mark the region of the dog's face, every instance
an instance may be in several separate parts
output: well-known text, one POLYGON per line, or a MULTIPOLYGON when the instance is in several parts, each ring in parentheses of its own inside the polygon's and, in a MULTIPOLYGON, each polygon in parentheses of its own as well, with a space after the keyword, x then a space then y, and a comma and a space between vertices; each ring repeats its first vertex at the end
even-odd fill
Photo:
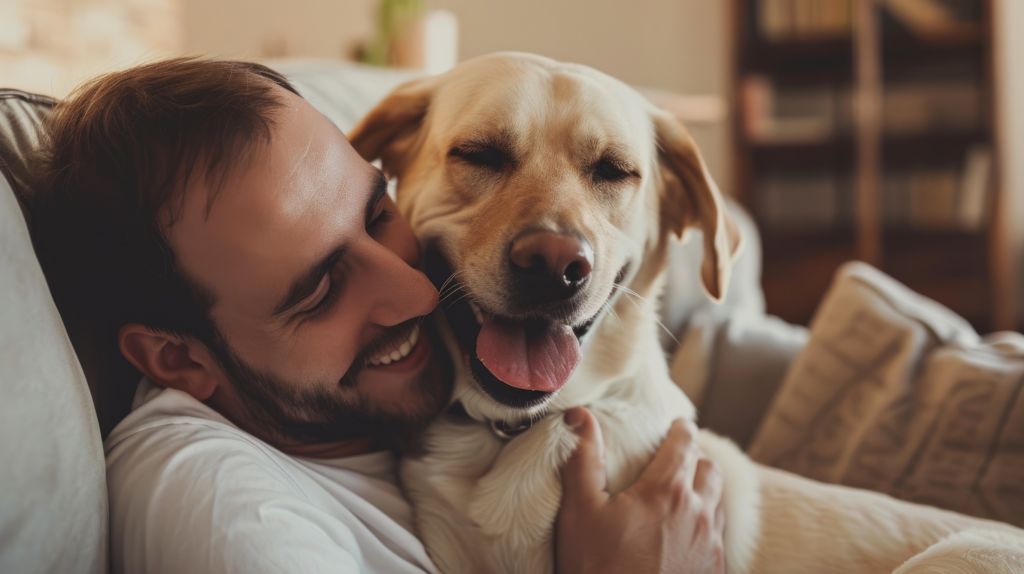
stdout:
POLYGON ((591 69, 522 54, 500 54, 472 60, 443 75, 407 83, 388 96, 351 134, 353 145, 369 160, 381 158, 385 171, 398 178, 397 203, 425 247, 425 269, 441 291, 442 305, 475 383, 457 389, 458 398, 488 418, 515 420, 542 410, 566 382, 580 360, 580 342, 594 326, 618 291, 627 289, 646 257, 671 233, 681 234, 688 225, 700 225, 708 238, 702 275, 709 294, 719 298, 724 288, 731 247, 720 198, 688 134, 675 119, 655 109, 630 87, 591 69))

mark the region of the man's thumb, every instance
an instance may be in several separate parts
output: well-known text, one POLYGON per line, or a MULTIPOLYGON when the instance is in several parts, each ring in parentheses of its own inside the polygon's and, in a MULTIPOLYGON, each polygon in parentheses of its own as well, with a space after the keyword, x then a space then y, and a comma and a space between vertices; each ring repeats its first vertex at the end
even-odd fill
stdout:
POLYGON ((565 412, 564 420, 578 437, 579 440, 575 451, 562 470, 563 492, 563 505, 579 505, 598 506, 607 500, 607 478, 604 461, 604 446, 601 431, 594 416, 585 408, 575 407, 565 412))

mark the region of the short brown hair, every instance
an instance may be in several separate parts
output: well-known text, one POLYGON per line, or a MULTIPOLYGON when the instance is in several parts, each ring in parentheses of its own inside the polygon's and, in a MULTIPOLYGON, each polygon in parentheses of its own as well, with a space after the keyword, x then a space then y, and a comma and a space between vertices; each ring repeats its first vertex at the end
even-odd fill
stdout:
POLYGON ((217 332, 209 317, 212 295, 181 272, 163 233, 179 214, 187 183, 201 176, 216 191, 233 168, 241 164, 257 145, 270 141, 274 111, 284 103, 274 92, 278 88, 298 93, 279 73, 256 63, 178 57, 106 75, 85 84, 55 110, 48 123, 42 175, 33 212, 34 238, 54 295, 65 321, 85 321, 99 338, 100 349, 116 350, 117 330, 126 323, 140 323, 161 331, 210 341, 217 332))

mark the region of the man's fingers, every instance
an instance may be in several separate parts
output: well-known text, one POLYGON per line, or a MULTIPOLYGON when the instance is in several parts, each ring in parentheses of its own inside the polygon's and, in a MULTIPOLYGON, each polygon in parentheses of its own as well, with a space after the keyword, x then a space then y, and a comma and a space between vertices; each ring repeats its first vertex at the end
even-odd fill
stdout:
POLYGON ((723 486, 723 481, 721 473, 716 464, 711 460, 701 456, 696 468, 693 485, 695 492, 699 494, 705 501, 708 505, 717 505, 721 497, 723 486))
POLYGON ((724 532, 725 522, 725 515, 724 502, 721 500, 719 500, 715 513, 715 526, 718 533, 721 534, 724 532))
POLYGON ((565 421, 580 438, 575 451, 562 470, 563 492, 563 506, 598 506, 607 500, 607 478, 604 460, 604 445, 600 428, 592 414, 584 408, 576 407, 567 411, 564 416, 565 421))
POLYGON ((697 427, 691 422, 678 419, 672 423, 666 436, 636 483, 635 487, 639 489, 653 489, 657 491, 663 490, 665 485, 678 484, 688 489, 693 482, 699 457, 699 452, 694 442, 697 427))

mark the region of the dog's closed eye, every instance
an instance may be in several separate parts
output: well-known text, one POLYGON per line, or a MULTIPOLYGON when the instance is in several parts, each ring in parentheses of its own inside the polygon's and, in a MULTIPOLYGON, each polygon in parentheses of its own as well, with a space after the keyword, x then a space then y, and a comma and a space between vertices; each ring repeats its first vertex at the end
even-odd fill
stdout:
POLYGON ((456 145, 450 148, 448 152, 449 157, 466 163, 472 166, 495 172, 504 171, 514 165, 514 159, 510 151, 504 147, 490 142, 471 142, 456 145))
POLYGON ((639 178, 640 174, 631 164, 619 158, 612 156, 604 156, 592 165, 590 169, 592 177, 596 183, 616 183, 631 178, 639 178))

